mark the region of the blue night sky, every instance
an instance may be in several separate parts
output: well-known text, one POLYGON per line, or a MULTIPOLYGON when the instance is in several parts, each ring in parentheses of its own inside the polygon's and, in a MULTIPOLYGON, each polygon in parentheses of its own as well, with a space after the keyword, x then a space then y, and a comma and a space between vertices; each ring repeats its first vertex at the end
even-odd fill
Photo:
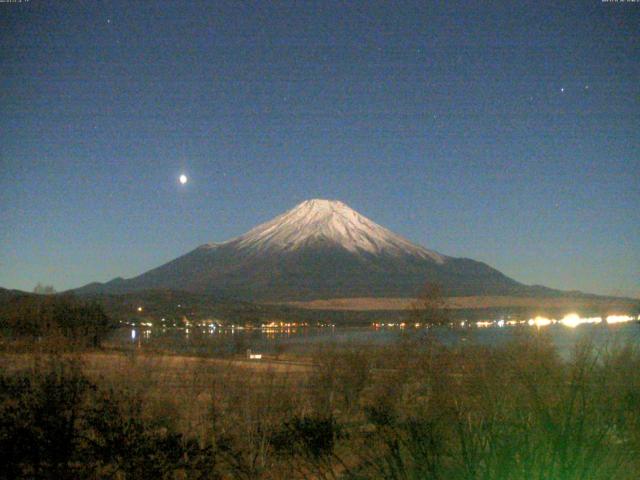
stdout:
POLYGON ((370 218, 417 243, 446 254, 482 260, 521 282, 598 293, 640 296, 640 3, 518 1, 514 2, 380 2, 102 1, 68 2, 33 0, 21 3, 0 3, 0 287, 31 290, 38 281, 62 290, 119 276, 132 277, 207 242, 227 240, 311 197, 339 199, 370 218), (182 171, 191 179, 185 186, 177 181, 182 171))

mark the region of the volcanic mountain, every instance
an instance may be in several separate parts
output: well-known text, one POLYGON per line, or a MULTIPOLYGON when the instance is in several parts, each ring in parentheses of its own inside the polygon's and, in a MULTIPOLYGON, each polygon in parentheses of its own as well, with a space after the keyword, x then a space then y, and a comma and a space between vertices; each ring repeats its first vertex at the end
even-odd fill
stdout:
POLYGON ((362 297, 410 297, 415 295, 426 282, 440 283, 447 295, 525 295, 544 288, 524 286, 484 263, 469 259, 449 257, 415 244, 368 219, 339 201, 314 199, 303 202, 292 209, 238 237, 222 243, 205 244, 174 260, 131 279, 118 278, 104 284, 93 283, 79 289, 78 293, 124 293, 152 289, 164 289, 213 294, 258 301, 275 301, 362 297))

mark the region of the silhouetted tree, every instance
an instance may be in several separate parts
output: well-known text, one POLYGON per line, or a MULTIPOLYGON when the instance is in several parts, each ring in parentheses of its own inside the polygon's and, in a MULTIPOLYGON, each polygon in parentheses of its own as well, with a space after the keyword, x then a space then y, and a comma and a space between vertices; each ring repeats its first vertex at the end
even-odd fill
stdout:
POLYGON ((56 292, 55 288, 51 285, 44 285, 39 282, 35 287, 34 286, 33 292, 37 294, 41 294, 48 295, 55 294, 56 292))
POLYGON ((439 284, 427 281, 410 307, 410 318, 412 322, 426 324, 431 326, 444 325, 448 324, 450 320, 448 312, 446 299, 443 294, 442 288, 439 284))

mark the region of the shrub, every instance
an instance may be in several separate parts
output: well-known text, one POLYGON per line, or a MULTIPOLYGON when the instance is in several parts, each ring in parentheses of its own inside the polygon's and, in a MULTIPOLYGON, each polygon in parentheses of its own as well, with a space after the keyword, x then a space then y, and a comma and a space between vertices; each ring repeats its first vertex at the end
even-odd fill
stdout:
POLYGON ((122 391, 99 388, 82 374, 77 362, 55 358, 33 370, 0 375, 0 450, 4 456, 0 467, 0 478, 7 479, 33 478, 40 479, 117 478, 146 479, 173 478, 176 474, 186 478, 217 478, 215 450, 209 445, 201 446, 196 440, 162 426, 155 419, 142 416, 142 405, 139 398, 133 398, 122 391))

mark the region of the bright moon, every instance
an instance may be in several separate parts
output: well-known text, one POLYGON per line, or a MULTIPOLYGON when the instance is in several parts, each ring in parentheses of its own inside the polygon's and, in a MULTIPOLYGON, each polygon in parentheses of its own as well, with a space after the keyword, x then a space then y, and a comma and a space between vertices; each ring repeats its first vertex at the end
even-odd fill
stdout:
POLYGON ((179 182, 184 185, 185 184, 187 183, 188 179, 186 175, 182 174, 181 174, 179 178, 179 182))

